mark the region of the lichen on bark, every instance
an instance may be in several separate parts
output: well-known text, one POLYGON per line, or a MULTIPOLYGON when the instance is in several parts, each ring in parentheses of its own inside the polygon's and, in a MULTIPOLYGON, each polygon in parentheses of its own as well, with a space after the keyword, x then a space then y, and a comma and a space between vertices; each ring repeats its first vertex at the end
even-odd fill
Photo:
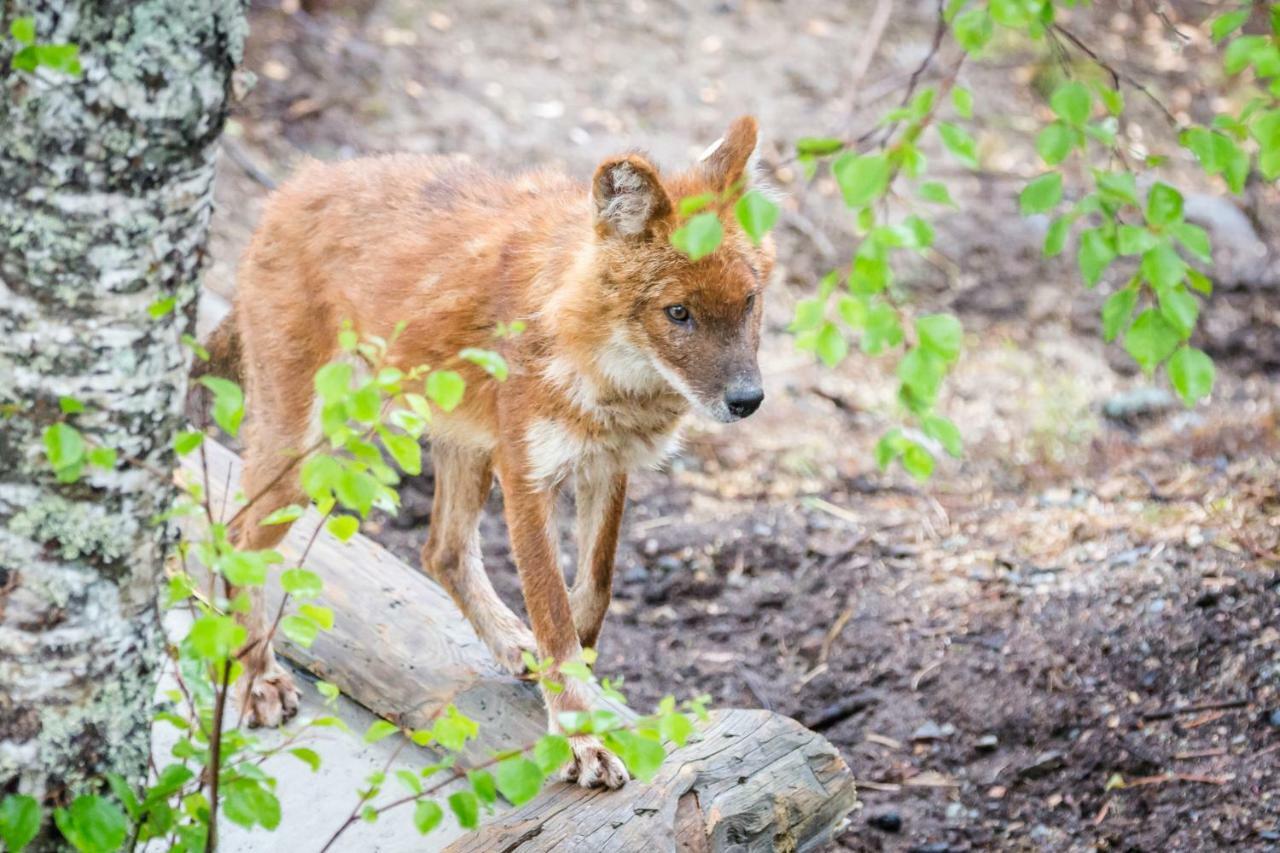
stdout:
POLYGON ((171 468, 170 441, 180 424, 187 362, 179 337, 190 330, 211 208, 215 147, 225 119, 231 71, 240 62, 245 25, 244 0, 43 0, 0 4, 6 18, 34 15, 38 40, 79 45, 84 74, 76 80, 44 68, 30 74, 9 69, 14 40, 0 38, 0 795, 17 790, 59 803, 96 784, 107 771, 139 781, 146 770, 152 697, 164 647, 155 600, 172 532, 152 522, 174 499, 171 482, 155 473, 171 468), (58 484, 43 455, 41 435, 61 415, 57 400, 67 395, 87 407, 70 421, 93 442, 116 449, 122 461, 111 471, 89 470, 77 484, 58 484), (177 310, 156 321, 146 307, 172 295, 177 310))

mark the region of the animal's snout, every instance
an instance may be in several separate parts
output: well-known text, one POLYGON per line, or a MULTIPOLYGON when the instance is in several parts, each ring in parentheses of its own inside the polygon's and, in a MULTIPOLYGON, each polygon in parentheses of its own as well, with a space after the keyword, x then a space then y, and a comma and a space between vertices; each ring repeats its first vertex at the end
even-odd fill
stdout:
POLYGON ((758 385, 731 388, 726 392, 724 399, 729 413, 736 418, 744 418, 755 412, 761 404, 764 398, 763 389, 758 385))

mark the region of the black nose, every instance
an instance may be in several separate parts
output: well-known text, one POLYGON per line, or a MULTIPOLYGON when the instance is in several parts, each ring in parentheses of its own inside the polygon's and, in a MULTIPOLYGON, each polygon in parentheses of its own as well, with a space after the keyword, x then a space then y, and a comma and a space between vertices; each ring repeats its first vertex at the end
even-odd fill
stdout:
POLYGON ((757 410, 764 398, 763 390, 758 387, 750 387, 728 390, 725 395, 725 400, 729 413, 738 418, 745 418, 757 410))

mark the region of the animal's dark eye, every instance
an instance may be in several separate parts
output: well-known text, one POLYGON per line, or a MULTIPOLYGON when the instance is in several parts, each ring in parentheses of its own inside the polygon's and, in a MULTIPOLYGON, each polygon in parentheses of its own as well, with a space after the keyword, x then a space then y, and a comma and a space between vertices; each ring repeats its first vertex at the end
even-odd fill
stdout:
POLYGON ((746 308, 749 312, 753 308, 755 301, 757 295, 753 292, 748 295, 746 301, 746 308))
POLYGON ((689 322, 691 317, 690 313, 685 306, 677 304, 666 308, 665 312, 672 321, 681 324, 689 322))

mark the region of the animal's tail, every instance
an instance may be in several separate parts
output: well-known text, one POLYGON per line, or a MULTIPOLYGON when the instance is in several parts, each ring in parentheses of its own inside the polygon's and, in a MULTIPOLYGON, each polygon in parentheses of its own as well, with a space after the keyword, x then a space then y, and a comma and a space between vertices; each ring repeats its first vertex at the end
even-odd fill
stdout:
POLYGON ((236 319, 236 310, 234 305, 231 310, 214 330, 204 344, 209 356, 207 360, 196 358, 190 372, 190 379, 193 384, 202 376, 209 375, 226 378, 238 383, 242 382, 242 349, 236 319))

